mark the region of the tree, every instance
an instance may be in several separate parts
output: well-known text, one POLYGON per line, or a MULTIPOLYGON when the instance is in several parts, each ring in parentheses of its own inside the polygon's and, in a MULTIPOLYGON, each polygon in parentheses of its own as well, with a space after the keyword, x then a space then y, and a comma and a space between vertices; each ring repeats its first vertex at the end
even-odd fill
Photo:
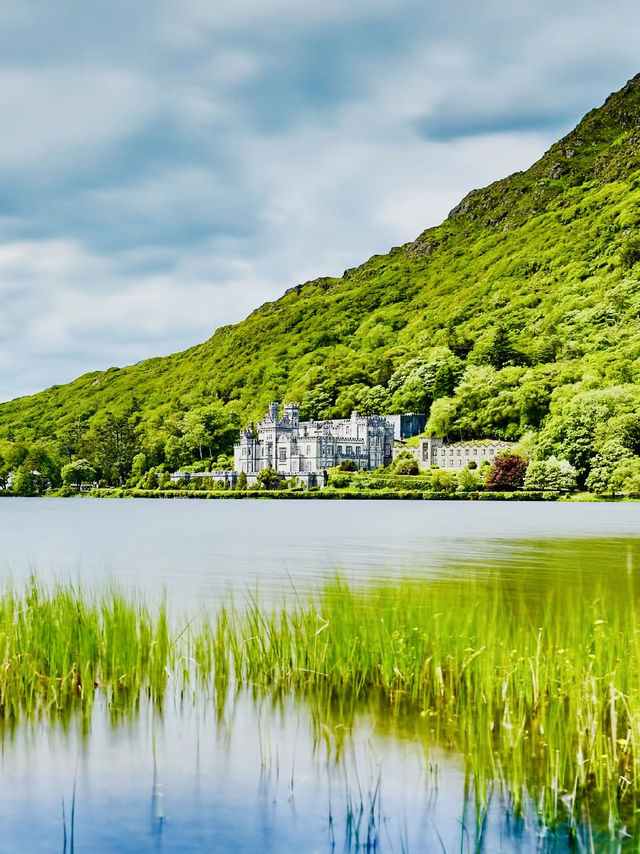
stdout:
POLYGON ((182 424, 183 436, 186 444, 188 448, 192 453, 197 450, 199 458, 203 459, 205 446, 210 445, 213 441, 213 436, 208 429, 204 412, 198 409, 195 409, 185 414, 182 424))
POLYGON ((381 414, 387 410, 389 406, 389 396, 387 391, 381 384, 370 388, 365 389, 359 396, 357 408, 364 415, 381 414))
POLYGON ((58 432, 58 448, 59 452, 62 456, 67 458, 68 462, 72 461, 73 457, 85 451, 86 437, 88 430, 88 422, 78 419, 58 432))
POLYGON ((83 482, 94 482, 96 475, 94 467, 85 459, 80 459, 64 465, 61 471, 62 481, 65 486, 75 485, 78 490, 83 482))
POLYGON ((38 442, 30 446, 28 453, 21 467, 24 469, 36 474, 37 486, 38 491, 44 493, 48 487, 56 487, 61 484, 60 469, 60 462, 55 448, 48 444, 43 442, 38 442))
POLYGON ((20 467, 28 456, 28 448, 22 443, 16 443, 11 445, 6 453, 6 457, 5 461, 10 471, 14 470, 20 467))
POLYGON ((272 467, 268 467, 258 472, 257 481, 260 488, 270 490, 278 488, 280 481, 278 473, 272 467))
POLYGON ((166 463, 171 470, 176 470, 187 461, 188 453, 185 441, 182 437, 171 435, 167 440, 165 446, 165 457, 166 463))
POLYGON ((238 425, 234 416, 229 414, 220 402, 216 401, 210 404, 187 412, 183 418, 181 427, 185 444, 189 451, 201 459, 205 456, 212 457, 216 456, 220 453, 226 453, 232 445, 236 435, 238 425))
POLYGON ((427 434, 433 436, 447 438, 451 430, 457 411, 455 401, 451 398, 445 397, 437 400, 432 404, 428 421, 425 429, 427 434))
POLYGON ((0 489, 5 490, 7 486, 10 470, 2 454, 0 454, 0 489))
POLYGON ((621 467, 622 471, 619 473, 623 475, 622 484, 622 491, 627 494, 636 496, 640 495, 640 459, 634 458, 633 460, 629 460, 621 467))
POLYGON ((563 459, 559 460, 553 456, 546 460, 535 460, 529 463, 525 477, 524 486, 525 490, 552 490, 558 492, 571 492, 577 488, 577 471, 568 461, 563 459))
POLYGON ((38 486, 36 477, 31 471, 20 469, 14 475, 12 486, 12 491, 17 495, 25 497, 38 495, 38 486))
POLYGON ((530 427, 538 427, 548 412, 551 395, 549 388, 541 383, 530 380, 522 383, 515 393, 515 401, 520 411, 521 424, 523 428, 530 427))
POLYGON ((640 457, 636 456, 617 439, 613 439, 604 443, 600 451, 592 461, 590 473, 586 481, 586 485, 589 490, 597 493, 614 495, 625 491, 625 484, 631 481, 635 482, 636 477, 640 474, 640 457))
POLYGON ((539 435, 539 448, 545 456, 555 455, 559 458, 565 458, 577 469, 580 482, 584 482, 592 465, 598 463, 599 452, 609 440, 615 439, 620 447, 624 447, 626 441, 633 441, 633 431, 622 416, 630 415, 637 420, 638 401, 636 388, 622 386, 588 390, 569 397, 558 395, 552 406, 550 417, 545 423, 539 435))
POLYGON ((510 332, 504 324, 499 323, 490 329, 479 339, 469 357, 469 361, 476 364, 489 364, 498 370, 509 364, 514 364, 517 360, 517 354, 513 345, 510 332))
POLYGON ((321 385, 317 385, 304 393, 301 403, 300 410, 301 418, 308 420, 316 420, 329 417, 329 411, 332 404, 332 397, 326 389, 321 385))
POLYGON ((240 490, 246 490, 248 484, 247 480, 247 476, 245 472, 241 471, 238 476, 236 488, 240 490))
POLYGON ((472 492, 478 490, 480 486, 480 478, 476 471, 468 467, 458 472, 457 476, 458 490, 465 492, 472 492))
POLYGON ((640 419, 637 411, 613 417, 610 419, 607 425, 607 433, 613 439, 617 439, 627 448, 635 454, 640 454, 640 419))
POLYGON ((376 376, 377 384, 386 388, 387 385, 393 373, 393 364, 390 358, 385 358, 381 363, 376 376))
POLYGON ((621 247, 620 252, 620 261, 623 266, 627 268, 633 267, 640 259, 640 236, 636 235, 629 235, 621 247))
POLYGON ((459 373, 454 370, 453 365, 447 362, 439 366, 435 375, 432 395, 434 400, 444 397, 449 397, 453 392, 460 377, 459 373))
POLYGON ((496 456, 485 485, 490 489, 499 490, 515 490, 520 488, 523 484, 527 468, 527 463, 523 458, 516 454, 508 453, 504 453, 496 456))
POLYGON ((152 467, 156 467, 165 462, 165 444, 167 440, 167 436, 165 432, 148 427, 143 436, 142 449, 146 459, 147 466, 152 467))
POLYGON ((432 400, 452 392, 463 373, 463 362, 446 347, 436 347, 430 349, 423 355, 410 360, 400 365, 389 380, 389 389, 393 394, 393 406, 396 411, 411 410, 428 413, 432 400))
POLYGON ((533 431, 529 431, 521 436, 515 447, 512 448, 512 451, 525 459, 525 460, 530 461, 536 457, 538 453, 538 435, 533 431))
POLYGON ((159 480, 158 475, 154 467, 147 471, 143 481, 143 488, 148 489, 154 489, 158 488, 159 484, 159 480))
POLYGON ((109 412, 104 421, 94 428, 94 440, 96 448, 96 458, 105 477, 110 480, 118 480, 121 486, 131 471, 132 462, 138 446, 137 431, 134 422, 134 411, 130 409, 119 415, 109 412))
POLYGON ((146 456, 144 453, 140 452, 133 457, 131 471, 131 477, 136 480, 139 480, 145 473, 148 469, 148 465, 146 456))

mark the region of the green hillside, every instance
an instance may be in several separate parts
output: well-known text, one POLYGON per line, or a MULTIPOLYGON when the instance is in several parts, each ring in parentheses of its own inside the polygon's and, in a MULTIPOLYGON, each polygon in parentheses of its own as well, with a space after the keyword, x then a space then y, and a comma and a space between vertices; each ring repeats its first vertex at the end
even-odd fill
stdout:
POLYGON ((372 258, 338 278, 321 278, 289 289, 278 301, 261 306, 240 324, 219 328, 209 340, 182 353, 82 376, 72 383, 0 405, 0 451, 7 456, 17 444, 38 442, 62 460, 95 454, 107 432, 126 422, 126 459, 118 463, 121 477, 135 452, 144 451, 148 462, 171 464, 228 450, 237 424, 262 415, 270 399, 300 400, 304 417, 338 417, 358 408, 363 412, 431 411, 430 429, 454 439, 487 436, 514 439, 526 434, 530 454, 565 456, 584 476, 610 452, 626 459, 640 451, 640 171, 640 74, 588 116, 529 169, 469 194, 440 226, 428 229, 414 241, 372 258))

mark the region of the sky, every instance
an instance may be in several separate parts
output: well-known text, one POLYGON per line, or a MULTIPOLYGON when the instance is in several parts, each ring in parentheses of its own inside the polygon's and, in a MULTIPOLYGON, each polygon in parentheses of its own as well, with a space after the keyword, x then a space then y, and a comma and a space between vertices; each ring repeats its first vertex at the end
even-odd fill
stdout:
POLYGON ((438 223, 468 191, 530 165, 589 110, 640 70, 637 46, 640 5, 632 0, 517 0, 236 0, 231 4, 217 0, 0 0, 0 401, 31 393, 89 372, 180 350, 209 338, 218 326, 238 321, 291 286, 322 275, 337 275, 438 223))

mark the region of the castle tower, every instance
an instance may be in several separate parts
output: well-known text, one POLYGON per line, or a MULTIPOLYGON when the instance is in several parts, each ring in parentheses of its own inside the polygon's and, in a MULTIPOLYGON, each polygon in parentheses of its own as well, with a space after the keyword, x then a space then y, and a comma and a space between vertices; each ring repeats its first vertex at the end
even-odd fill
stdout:
POLYGON ((253 423, 249 423, 248 429, 240 431, 240 441, 234 445, 234 469, 239 472, 242 471, 248 474, 253 473, 256 467, 256 443, 253 423))
POLYGON ((297 429, 299 424, 299 403, 288 403, 284 405, 284 416, 289 422, 294 429, 297 429))
POLYGON ((278 418, 279 410, 279 402, 270 402, 269 406, 268 417, 272 419, 273 421, 277 422, 278 418))

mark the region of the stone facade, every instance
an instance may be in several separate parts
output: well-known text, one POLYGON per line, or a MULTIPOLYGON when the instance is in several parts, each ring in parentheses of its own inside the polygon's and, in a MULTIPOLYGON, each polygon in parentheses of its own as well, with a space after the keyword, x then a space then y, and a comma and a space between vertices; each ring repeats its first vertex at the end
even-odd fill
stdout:
POLYGON ((241 431, 240 440, 234 447, 234 468, 236 472, 245 472, 250 483, 265 468, 273 468, 283 477, 296 476, 312 485, 323 485, 322 473, 345 460, 352 460, 358 469, 373 469, 391 462, 395 427, 384 417, 376 415, 362 416, 355 412, 347 419, 299 422, 299 405, 292 403, 284 405, 281 418, 278 403, 270 403, 267 415, 257 425, 241 431))
POLYGON ((492 464, 497 454, 511 449, 515 443, 499 440, 473 440, 446 445, 443 439, 433 438, 422 438, 417 449, 408 449, 417 456, 420 469, 427 469, 434 465, 448 469, 460 469, 465 467, 473 460, 479 466, 484 459, 492 464))
POLYGON ((181 480, 188 484, 192 480, 202 479, 203 482, 212 484, 221 483, 226 486, 227 484, 231 487, 235 487, 237 482, 237 472, 225 470, 215 470, 207 472, 192 472, 179 470, 170 474, 170 478, 173 483, 177 483, 181 480))

